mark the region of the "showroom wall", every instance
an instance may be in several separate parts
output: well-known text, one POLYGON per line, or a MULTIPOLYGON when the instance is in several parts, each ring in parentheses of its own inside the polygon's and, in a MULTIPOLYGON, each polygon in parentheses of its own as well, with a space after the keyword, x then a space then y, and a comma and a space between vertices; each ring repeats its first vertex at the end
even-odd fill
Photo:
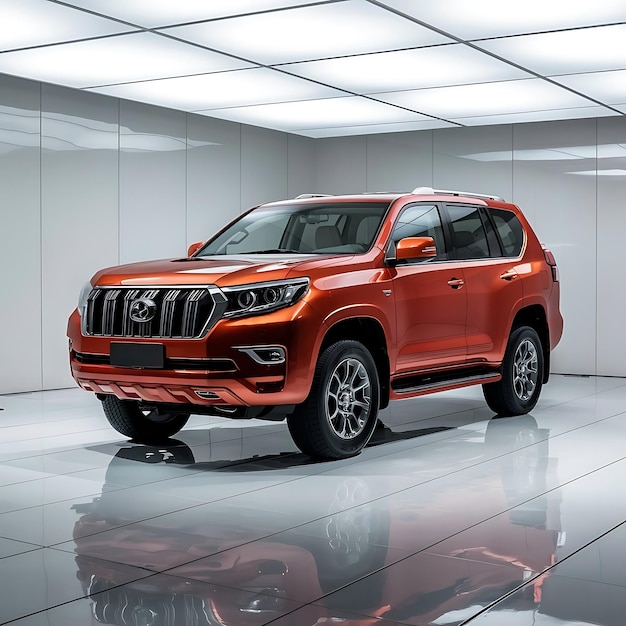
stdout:
POLYGON ((101 267, 144 259, 183 256, 189 243, 204 239, 251 204, 293 196, 313 189, 313 140, 305 138, 0 75, 0 394, 73 386, 67 363, 66 322, 83 283, 101 267))
POLYGON ((250 205, 313 191, 332 193, 410 189, 422 185, 494 193, 520 204, 542 240, 553 249, 560 265, 565 335, 553 358, 553 372, 626 376, 626 340, 620 329, 626 300, 621 284, 622 268, 626 266, 626 250, 621 240, 626 229, 626 120, 622 117, 480 127, 323 139, 311 139, 0 75, 0 393, 72 386, 67 367, 65 324, 81 286, 99 267, 136 260, 181 255, 190 242, 203 238, 250 205))

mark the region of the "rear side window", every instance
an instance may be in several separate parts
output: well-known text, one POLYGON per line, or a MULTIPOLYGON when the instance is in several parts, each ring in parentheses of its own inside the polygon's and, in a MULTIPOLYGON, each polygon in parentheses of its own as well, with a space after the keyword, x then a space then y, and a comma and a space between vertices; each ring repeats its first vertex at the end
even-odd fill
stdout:
POLYGON ((447 205, 447 209, 450 219, 452 242, 456 259, 471 259, 486 258, 490 256, 490 252, 485 229, 480 213, 477 207, 456 205, 447 205))
POLYGON ((500 239, 505 256, 517 257, 521 253, 524 237, 523 228, 516 215, 510 211, 499 209, 488 209, 491 215, 496 229, 500 239))

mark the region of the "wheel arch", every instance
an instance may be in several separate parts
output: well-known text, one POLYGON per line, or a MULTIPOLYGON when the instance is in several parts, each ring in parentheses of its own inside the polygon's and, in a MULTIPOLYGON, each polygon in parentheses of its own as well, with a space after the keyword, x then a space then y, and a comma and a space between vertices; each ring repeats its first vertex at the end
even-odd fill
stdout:
POLYGON ((550 366, 550 343, 549 328, 546 313, 544 307, 538 304, 533 304, 520 309, 516 314, 512 323, 511 332, 522 326, 528 326, 532 328, 537 332, 542 344, 543 358, 544 362, 543 383, 547 383, 549 378, 550 366))
POLYGON ((389 393, 390 367, 386 335, 380 322, 374 318, 368 317, 355 317, 338 321, 329 328, 324 337, 320 349, 320 354, 329 346, 342 339, 348 339, 360 342, 367 348, 375 362, 379 376, 380 392, 379 409, 385 409, 389 403, 389 393))

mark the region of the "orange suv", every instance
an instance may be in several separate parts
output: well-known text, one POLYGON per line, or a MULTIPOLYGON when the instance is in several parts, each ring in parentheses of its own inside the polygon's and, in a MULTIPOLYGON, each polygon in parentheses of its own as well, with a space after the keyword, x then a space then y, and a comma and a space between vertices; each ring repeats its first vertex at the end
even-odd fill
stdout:
POLYGON ((537 403, 542 386, 548 380, 550 355, 562 335, 557 265, 551 252, 543 247, 519 209, 495 196, 420 188, 412 192, 338 196, 307 195, 255 207, 237 218, 206 243, 193 244, 184 258, 128 264, 99 271, 84 288, 68 324, 71 371, 79 386, 98 395, 110 424, 126 437, 148 442, 170 437, 184 426, 192 412, 234 418, 285 419, 297 447, 311 456, 340 459, 360 453, 376 428, 378 412, 391 401, 481 383, 488 406, 499 415, 517 415, 529 412, 537 403))

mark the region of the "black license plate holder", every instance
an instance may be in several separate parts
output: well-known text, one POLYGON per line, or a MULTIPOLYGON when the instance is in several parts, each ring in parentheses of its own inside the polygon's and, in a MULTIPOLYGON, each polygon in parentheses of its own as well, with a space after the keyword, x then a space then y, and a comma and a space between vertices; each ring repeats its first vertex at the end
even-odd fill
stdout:
POLYGON ((110 365, 117 367, 148 369, 163 369, 165 366, 165 344, 149 343, 127 342, 112 342, 110 348, 110 365))

